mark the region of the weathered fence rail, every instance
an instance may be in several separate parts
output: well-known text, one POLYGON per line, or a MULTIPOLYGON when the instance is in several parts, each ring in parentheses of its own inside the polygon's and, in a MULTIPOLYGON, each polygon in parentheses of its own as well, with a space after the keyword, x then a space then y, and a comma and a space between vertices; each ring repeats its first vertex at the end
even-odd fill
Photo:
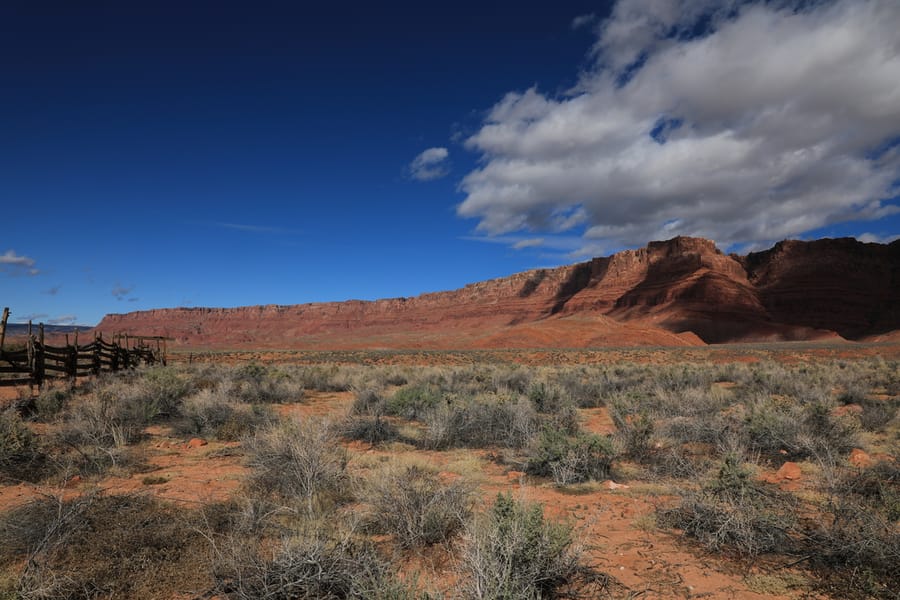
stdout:
POLYGON ((47 379, 66 378, 73 380, 107 371, 116 371, 144 364, 167 364, 166 338, 158 336, 115 335, 112 342, 104 340, 102 334, 96 333, 94 341, 79 346, 77 330, 74 334, 74 343, 69 345, 69 336, 65 335, 66 345, 58 346, 45 343, 44 326, 39 324, 36 336, 32 330, 30 321, 24 349, 4 350, 7 321, 10 309, 5 308, 0 323, 0 386, 28 385, 40 387, 47 379))

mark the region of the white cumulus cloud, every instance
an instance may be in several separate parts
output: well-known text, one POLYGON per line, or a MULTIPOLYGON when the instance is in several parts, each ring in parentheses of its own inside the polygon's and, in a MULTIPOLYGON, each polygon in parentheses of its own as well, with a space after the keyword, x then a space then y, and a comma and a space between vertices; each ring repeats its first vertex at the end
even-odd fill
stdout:
POLYGON ((582 232, 585 248, 635 246, 680 234, 708 237, 726 246, 782 239, 834 223, 883 217, 899 211, 889 200, 897 195, 900 169, 900 4, 894 0, 789 1, 744 3, 703 0, 620 0, 608 19, 595 25, 597 40, 591 52, 593 66, 569 93, 554 98, 534 88, 505 95, 490 111, 480 129, 465 142, 482 157, 482 165, 465 176, 460 185, 466 197, 458 207, 459 216, 478 219, 478 231, 492 236, 520 231, 582 232))
POLYGON ((446 147, 433 147, 427 149, 419 154, 409 165, 410 176, 414 179, 421 181, 428 181, 440 178, 446 176, 449 172, 449 153, 446 147))

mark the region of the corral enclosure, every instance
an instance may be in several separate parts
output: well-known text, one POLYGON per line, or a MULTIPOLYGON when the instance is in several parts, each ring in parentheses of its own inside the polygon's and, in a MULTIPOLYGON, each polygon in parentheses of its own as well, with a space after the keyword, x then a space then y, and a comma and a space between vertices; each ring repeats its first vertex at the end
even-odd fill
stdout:
POLYGON ((900 543, 900 469, 898 463, 900 372, 895 346, 863 346, 856 358, 837 346, 817 346, 595 351, 256 353, 174 355, 168 367, 143 367, 84 380, 75 390, 47 386, 27 414, 3 411, 0 500, 0 588, 8 597, 277 598, 692 598, 896 598, 900 543))
POLYGON ((25 334, 11 347, 5 347, 9 309, 4 308, 0 322, 0 386, 20 386, 41 387, 47 379, 66 378, 73 386, 78 377, 98 376, 101 372, 117 371, 143 364, 167 363, 166 338, 161 336, 138 336, 116 335, 111 342, 105 341, 101 333, 96 331, 92 343, 78 344, 78 329, 72 331, 73 343, 69 344, 69 333, 64 334, 65 345, 53 345, 46 342, 43 322, 33 329, 29 321, 25 334))

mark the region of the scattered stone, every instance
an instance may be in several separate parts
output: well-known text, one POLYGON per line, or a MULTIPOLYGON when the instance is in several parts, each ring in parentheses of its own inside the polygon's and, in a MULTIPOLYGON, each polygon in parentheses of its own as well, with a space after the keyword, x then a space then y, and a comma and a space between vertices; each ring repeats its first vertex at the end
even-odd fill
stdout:
POLYGON ((802 473, 800 467, 797 463, 788 461, 784 463, 778 470, 775 475, 775 478, 779 481, 794 481, 802 479, 802 473))
POLYGON ((192 449, 201 447, 206 445, 209 443, 205 439, 199 438, 193 438, 186 443, 186 447, 192 449))
POLYGON ((610 490, 623 489, 627 489, 631 486, 624 484, 620 484, 615 482, 611 480, 606 480, 601 484, 603 488, 610 490))

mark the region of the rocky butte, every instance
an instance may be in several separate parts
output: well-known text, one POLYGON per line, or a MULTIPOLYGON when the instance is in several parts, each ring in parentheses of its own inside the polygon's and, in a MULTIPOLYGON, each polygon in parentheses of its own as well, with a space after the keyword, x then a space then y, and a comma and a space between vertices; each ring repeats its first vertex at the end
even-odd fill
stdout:
POLYGON ((96 329, 103 332, 169 336, 176 346, 195 348, 300 349, 421 348, 442 349, 497 348, 566 348, 639 345, 668 346, 731 342, 880 339, 900 329, 900 240, 888 245, 859 242, 851 238, 780 242, 770 249, 741 256, 723 254, 709 239, 678 237, 569 266, 535 270, 468 285, 453 291, 430 293, 411 298, 229 308, 172 308, 106 315, 96 329))

